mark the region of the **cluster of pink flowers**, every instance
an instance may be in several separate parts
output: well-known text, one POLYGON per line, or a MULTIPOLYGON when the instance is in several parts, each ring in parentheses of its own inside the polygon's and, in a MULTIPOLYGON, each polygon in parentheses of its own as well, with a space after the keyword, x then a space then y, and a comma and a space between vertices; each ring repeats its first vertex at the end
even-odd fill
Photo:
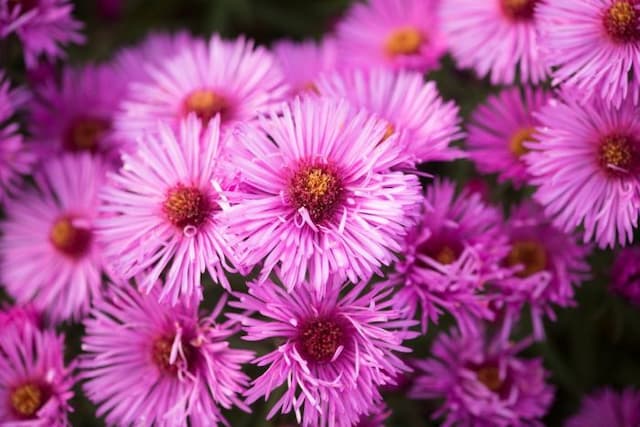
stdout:
MULTIPOLYGON (((593 247, 612 248, 633 244, 640 211, 640 2, 633 0, 372 0, 351 6, 332 32, 319 42, 278 41, 270 50, 246 38, 196 37, 186 33, 154 34, 103 63, 62 67, 59 75, 24 88, 14 86, 0 69, 0 282, 14 304, 0 311, 0 425, 67 426, 74 384, 78 384, 109 425, 205 426, 230 425, 224 412, 233 407, 250 413, 254 401, 269 400, 268 419, 281 414, 300 427, 381 426, 390 415, 381 392, 413 376, 407 396, 439 402, 433 416, 447 426, 480 427, 541 426, 555 394, 543 361, 520 353, 545 336, 545 321, 555 319, 556 309, 575 305, 575 289, 592 275, 587 258, 593 247), (448 51, 457 65, 504 87, 472 113, 464 131, 458 105, 445 99, 423 73, 437 68, 448 51), (497 181, 532 190, 533 196, 509 207, 496 203, 484 189, 427 172, 424 164, 469 159, 480 174, 497 174, 497 181), (414 360, 411 340, 428 332, 446 314, 455 320, 451 329, 436 336, 428 358, 414 360), (64 338, 54 327, 71 323, 83 323, 82 353, 64 365, 64 338), (527 337, 515 340, 514 327, 525 318, 533 325, 527 337), (242 368, 251 363, 260 374, 252 379, 242 368), (218 287, 212 300, 204 283, 218 287)), ((0 0, 0 39, 19 38, 27 68, 63 57, 66 44, 85 42, 68 0, 0 0)), ((639 393, 604 391, 587 400, 568 426, 628 426, 640 424, 639 393)), ((631 246, 619 252, 611 277, 612 291, 640 306, 639 249, 631 246)))

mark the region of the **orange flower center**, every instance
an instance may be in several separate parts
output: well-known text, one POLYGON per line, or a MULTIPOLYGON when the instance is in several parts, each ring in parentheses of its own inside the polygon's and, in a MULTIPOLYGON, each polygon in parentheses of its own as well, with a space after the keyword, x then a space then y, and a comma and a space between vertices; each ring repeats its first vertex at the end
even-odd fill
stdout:
POLYGON ((535 133, 535 128, 530 127, 520 129, 513 134, 509 140, 509 149, 516 157, 520 157, 525 154, 529 152, 529 149, 523 144, 526 142, 531 142, 536 140, 531 136, 535 133))
POLYGON ((33 418, 46 401, 46 392, 41 387, 34 383, 28 383, 16 388, 10 393, 10 400, 11 406, 17 415, 23 418, 33 418))
POLYGON ((83 256, 87 251, 90 245, 92 237, 92 233, 89 229, 79 227, 75 225, 72 217, 64 216, 55 221, 50 230, 49 238, 54 247, 61 252, 71 257, 76 258, 83 256))
POLYGON ((342 183, 337 172, 330 165, 324 164, 315 164, 311 165, 302 165, 291 177, 289 183, 289 196, 294 206, 299 209, 304 207, 308 212, 311 219, 314 223, 320 223, 328 219, 334 214, 342 199, 344 191, 342 183))
POLYGON ((545 248, 540 242, 532 240, 526 240, 513 243, 510 253, 507 256, 505 263, 508 267, 513 267, 520 264, 523 268, 515 275, 521 278, 525 278, 544 270, 547 266, 547 254, 545 248))
POLYGON ((530 20, 533 18, 536 4, 539 0, 501 0, 501 5, 504 15, 510 19, 515 20, 530 20))
POLYGON ((476 379, 480 382, 491 391, 495 393, 501 389, 503 384, 500 378, 499 371, 497 367, 492 365, 489 365, 478 368, 476 372, 476 379))
POLYGON ((424 37, 419 30, 413 27, 404 27, 395 30, 387 38, 385 46, 385 50, 388 54, 393 56, 398 55, 409 55, 419 53, 421 46, 425 41, 424 37))
POLYGON ((75 119, 67 130, 64 140, 64 147, 67 151, 74 152, 87 151, 94 152, 99 148, 100 142, 104 135, 111 129, 111 125, 109 121, 103 118, 86 116, 75 119))
POLYGON ((601 166, 607 173, 615 175, 620 175, 634 170, 638 167, 639 159, 638 150, 635 143, 630 137, 623 135, 612 135, 605 137, 599 148, 599 162, 601 166))
POLYGON ((607 33, 614 41, 623 43, 638 40, 640 35, 638 16, 638 12, 635 7, 635 2, 632 0, 616 0, 609 8, 604 15, 603 20, 604 26, 607 33))
POLYGON ((163 210, 168 220, 179 229, 183 229, 188 226, 196 227, 197 228, 205 222, 212 212, 219 209, 216 203, 212 203, 209 196, 196 187, 188 187, 180 184, 168 191, 165 201, 163 205, 163 210))
POLYGON ((213 91, 208 89, 200 89, 191 93, 186 99, 184 103, 184 108, 185 114, 195 113, 202 122, 206 123, 213 118, 216 114, 220 114, 222 119, 225 114, 229 112, 229 103, 224 97, 213 91))

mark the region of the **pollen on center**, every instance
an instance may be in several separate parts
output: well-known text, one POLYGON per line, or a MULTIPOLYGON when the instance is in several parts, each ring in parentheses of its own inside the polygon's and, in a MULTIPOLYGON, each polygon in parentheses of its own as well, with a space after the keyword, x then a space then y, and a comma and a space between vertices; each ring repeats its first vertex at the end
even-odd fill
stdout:
POLYGON ((390 55, 409 55, 419 53, 421 46, 425 41, 424 35, 415 27, 404 27, 395 30, 386 38, 385 51, 390 55))
POLYGON ((184 108, 185 114, 194 113, 198 116, 199 119, 205 123, 212 119, 217 114, 223 116, 229 111, 229 104, 227 99, 223 96, 209 89, 199 89, 194 91, 188 96, 184 102, 184 108))

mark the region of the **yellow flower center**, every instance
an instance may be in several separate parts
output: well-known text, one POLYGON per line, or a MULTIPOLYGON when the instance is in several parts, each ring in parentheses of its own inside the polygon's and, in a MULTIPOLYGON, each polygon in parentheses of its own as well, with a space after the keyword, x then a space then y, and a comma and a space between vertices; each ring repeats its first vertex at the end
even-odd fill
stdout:
POLYGON ((13 410, 20 416, 29 418, 35 416, 38 410, 42 407, 45 402, 45 397, 42 389, 37 385, 33 383, 27 383, 13 390, 10 395, 10 400, 13 410))
POLYGON ((424 37, 419 30, 413 27, 404 27, 394 30, 388 37, 385 46, 385 51, 390 55, 408 55, 415 54, 419 52, 422 44, 425 42, 424 37))
POLYGON ((603 18, 604 27, 609 36, 615 41, 622 43, 638 40, 640 35, 638 17, 638 13, 632 0, 616 0, 609 8, 606 12, 603 18))
POLYGON ((530 127, 520 129, 513 134, 509 140, 509 149, 516 157, 520 157, 525 154, 529 152, 529 149, 523 144, 526 142, 531 142, 536 140, 531 136, 535 133, 535 128, 530 127))
POLYGON ((49 237, 53 246, 61 252, 67 255, 75 258, 80 257, 86 253, 90 245, 92 236, 91 230, 74 225, 72 217, 64 216, 56 220, 51 227, 49 237))
POLYGON ((508 254, 505 262, 508 267, 513 267, 520 264, 523 268, 515 275, 521 278, 525 278, 544 270, 547 266, 547 254, 545 248, 540 242, 532 240, 526 240, 513 243, 510 253, 508 254))
POLYGON ((313 165, 302 165, 292 176, 289 183, 289 194, 294 206, 298 209, 304 207, 308 212, 311 219, 314 223, 320 223, 327 219, 332 215, 342 199, 343 191, 342 183, 336 171, 328 165, 324 164, 317 164, 313 165))
POLYGON ((220 114, 222 119, 225 114, 229 111, 229 105, 227 99, 211 90, 205 89, 200 89, 191 93, 184 102, 184 108, 185 114, 195 113, 202 122, 206 123, 213 118, 216 114, 220 114))

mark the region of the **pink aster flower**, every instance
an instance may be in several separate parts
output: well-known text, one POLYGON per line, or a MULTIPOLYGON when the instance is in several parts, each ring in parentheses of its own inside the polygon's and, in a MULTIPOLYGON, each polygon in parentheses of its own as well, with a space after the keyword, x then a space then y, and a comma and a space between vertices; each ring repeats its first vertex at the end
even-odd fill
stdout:
POLYGON ((556 228, 545 216, 540 206, 531 202, 526 202, 514 209, 506 225, 506 230, 509 240, 510 250, 502 260, 503 267, 510 268, 510 273, 495 280, 496 291, 492 298, 494 307, 506 314, 509 323, 517 318, 526 302, 530 308, 536 338, 542 338, 544 334, 542 320, 544 316, 555 319, 554 306, 566 307, 575 305, 574 296, 574 288, 589 278, 590 267, 586 259, 591 247, 578 244, 575 233, 568 234, 556 228))
POLYGON ((418 335, 408 330, 415 322, 399 319, 400 313, 391 307, 390 290, 381 288, 365 291, 366 281, 345 289, 333 276, 328 282, 325 296, 320 298, 311 286, 299 286, 291 292, 272 282, 249 283, 249 294, 238 294, 239 301, 230 303, 233 306, 256 313, 255 317, 241 317, 248 342, 275 339, 281 343, 276 349, 254 361, 258 366, 267 366, 266 371, 252 383, 246 394, 249 405, 262 397, 268 398, 277 389, 286 384, 286 388, 267 416, 268 420, 279 412, 284 414, 294 412, 301 427, 351 427, 363 416, 368 415, 381 401, 378 387, 393 382, 395 377, 410 368, 394 353, 411 351, 402 345, 403 341, 418 335))
POLYGON ((570 418, 565 425, 567 427, 599 427, 603 426, 612 427, 623 427, 640 425, 640 392, 631 388, 618 392, 608 388, 597 391, 585 398, 580 409, 579 413, 570 418))
POLYGON ((625 248, 619 251, 611 268, 611 283, 610 287, 611 291, 619 295, 630 303, 640 307, 640 247, 635 246, 633 247, 625 248))
POLYGON ((451 142, 461 137, 459 110, 455 102, 445 102, 440 96, 434 82, 425 82, 421 73, 415 72, 395 72, 383 69, 367 71, 359 70, 330 75, 320 79, 317 88, 322 97, 345 98, 356 107, 365 109, 377 115, 387 122, 386 138, 393 133, 399 133, 398 143, 403 145, 415 163, 430 161, 446 161, 461 157, 462 152, 449 146, 451 142))
POLYGON ((229 285, 223 271, 232 269, 225 260, 234 258, 226 227, 221 220, 221 209, 226 204, 223 190, 229 185, 220 168, 222 146, 219 117, 214 118, 205 129, 194 114, 181 123, 179 130, 175 131, 165 124, 161 124, 157 131, 147 135, 136 153, 123 156, 123 166, 117 174, 113 174, 101 195, 105 215, 100 222, 101 239, 105 244, 105 254, 115 269, 125 280, 141 274, 140 287, 147 292, 156 285, 161 273, 166 272, 166 280, 160 298, 169 297, 174 305, 180 297, 202 299, 200 276, 206 269, 214 280, 228 289, 229 285))
POLYGON ((35 307, 45 313, 55 322, 79 318, 87 312, 91 300, 100 292, 103 269, 102 247, 95 240, 94 227, 98 214, 98 192, 104 181, 104 165, 86 154, 50 159, 36 175, 37 190, 27 190, 6 203, 7 219, 0 224, 3 237, 0 241, 0 280, 5 286, 8 293, 20 303, 32 302, 35 307))
POLYGON ((537 20, 534 15, 534 9, 538 3, 543 3, 543 0, 442 0, 442 21, 451 52, 459 66, 465 68, 473 68, 482 79, 489 74, 492 84, 511 84, 515 82, 518 75, 521 82, 539 83, 545 79, 548 71, 546 64, 542 61, 537 31, 537 20))
POLYGON ((581 90, 585 96, 593 96, 605 100, 607 104, 621 105, 625 97, 631 97, 637 103, 640 95, 640 4, 635 0, 565 0, 542 2, 536 13, 539 23, 541 42, 545 49, 548 64, 554 67, 553 83, 570 85, 581 90))
POLYGON ((120 155, 127 142, 113 134, 113 117, 125 92, 126 80, 122 79, 110 65, 90 65, 82 68, 66 68, 63 72, 59 84, 53 80, 49 81, 38 87, 30 110, 32 115, 29 124, 36 152, 42 160, 61 153, 70 152, 75 153, 85 151, 106 159, 111 163, 118 164, 120 155))
POLYGON ((284 74, 285 80, 291 88, 291 95, 295 95, 308 92, 315 93, 318 91, 316 84, 319 77, 323 74, 333 71, 337 65, 337 53, 334 39, 327 37, 318 43, 313 41, 295 42, 288 40, 279 41, 273 45, 272 50, 274 55, 284 74))
POLYGON ((529 151, 523 143, 535 140, 535 127, 541 123, 533 116, 537 111, 547 103, 551 95, 542 90, 527 87, 522 91, 517 88, 507 89, 494 96, 490 96, 485 104, 481 106, 473 113, 468 130, 467 144, 471 157, 480 173, 487 174, 497 173, 499 182, 510 180, 516 188, 527 183, 529 176, 526 170, 526 164, 521 157, 529 151))
POLYGON ((387 283, 398 286, 395 302, 396 307, 404 312, 407 317, 412 318, 419 312, 424 333, 430 321, 436 323, 443 311, 450 312, 464 332, 474 327, 473 317, 491 317, 486 298, 481 294, 484 282, 500 272, 498 264, 508 250, 506 239, 501 230, 501 214, 483 202, 480 194, 464 191, 457 196, 454 182, 437 180, 426 189, 421 222, 407 234, 402 253, 405 257, 396 263, 396 271, 390 275, 387 283))
POLYGON ((20 176, 28 174, 31 170, 34 159, 32 154, 26 149, 17 123, 10 121, 16 110, 24 105, 28 97, 27 93, 22 88, 12 89, 9 81, 5 77, 4 72, 0 70, 0 202, 3 202, 7 195, 17 191, 22 181, 20 176))
POLYGON ((254 46, 253 42, 240 38, 233 40, 224 40, 215 34, 208 42, 197 39, 188 44, 180 54, 168 60, 164 60, 148 70, 149 80, 132 83, 127 97, 122 104, 122 110, 117 119, 117 126, 119 131, 133 137, 154 128, 158 120, 177 127, 181 119, 194 112, 204 124, 219 114, 223 129, 256 117, 259 112, 268 110, 285 98, 289 88, 284 84, 284 77, 273 56, 264 48, 254 46))
POLYGON ((336 36, 339 56, 345 67, 356 68, 386 67, 393 69, 408 69, 424 72, 437 67, 441 56, 445 53, 446 43, 440 28, 441 23, 437 15, 440 0, 371 0, 367 3, 354 3, 336 27, 336 36))
POLYGON ((45 55, 49 60, 64 56, 62 45, 73 43, 83 43, 85 39, 79 32, 83 25, 71 17, 74 5, 68 0, 0 0, 0 40, 14 34, 21 40, 25 61, 28 67, 36 65, 38 56, 45 55))
POLYGON ((518 357, 517 353, 529 345, 529 340, 513 343, 497 339, 486 339, 480 334, 461 334, 455 331, 450 334, 443 333, 438 336, 432 348, 432 358, 416 362, 417 376, 410 396, 419 399, 439 399, 443 401, 441 408, 434 414, 434 418, 444 417, 442 427, 518 427, 543 426, 540 418, 545 415, 552 402, 554 393, 553 387, 546 383, 548 372, 543 368, 541 359, 526 359, 518 357))
POLYGON ((380 271, 381 266, 390 264, 401 247, 401 240, 416 216, 421 197, 421 190, 417 177, 389 170, 406 159, 393 136, 382 142, 386 125, 362 110, 353 110, 345 101, 311 98, 298 98, 280 112, 262 119, 259 126, 245 126, 239 129, 231 146, 233 164, 240 173, 241 186, 230 198, 237 204, 228 211, 230 229, 243 240, 243 263, 250 268, 264 261, 260 282, 265 280, 274 268, 289 291, 302 282, 308 274, 310 284, 321 293, 329 275, 333 273, 347 276, 353 283, 380 271))
POLYGON ((71 373, 75 364, 64 366, 64 336, 58 335, 53 331, 42 331, 27 321, 21 325, 14 324, 0 331, 0 399, 0 422, 3 426, 46 427, 68 427, 67 414, 72 411, 69 402, 73 395, 73 378, 71 373))
POLYGON ((175 306, 159 302, 156 290, 147 295, 140 294, 132 286, 113 287, 111 293, 95 304, 90 317, 85 320, 86 333, 82 346, 85 353, 80 360, 81 378, 85 380, 84 389, 88 397, 98 406, 97 416, 105 416, 108 425, 152 425, 166 427, 183 425, 202 426, 216 426, 220 423, 230 426, 221 413, 221 408, 229 409, 235 406, 250 411, 238 396, 247 386, 249 379, 241 370, 242 365, 253 358, 253 352, 230 348, 228 341, 237 328, 231 322, 217 323, 216 319, 222 311, 226 298, 222 298, 211 314, 198 318, 197 306, 189 306, 181 302, 175 306))
POLYGON ((532 151, 524 156, 531 179, 530 183, 539 187, 534 196, 545 208, 545 213, 552 218, 558 227, 570 233, 580 224, 584 224, 584 241, 595 239, 600 247, 613 246, 617 243, 623 245, 633 240, 633 230, 637 225, 640 208, 640 118, 638 111, 629 98, 618 108, 609 107, 602 101, 597 99, 585 104, 580 96, 565 92, 563 99, 550 101, 537 116, 541 124, 536 133, 537 142, 524 145, 532 151))

